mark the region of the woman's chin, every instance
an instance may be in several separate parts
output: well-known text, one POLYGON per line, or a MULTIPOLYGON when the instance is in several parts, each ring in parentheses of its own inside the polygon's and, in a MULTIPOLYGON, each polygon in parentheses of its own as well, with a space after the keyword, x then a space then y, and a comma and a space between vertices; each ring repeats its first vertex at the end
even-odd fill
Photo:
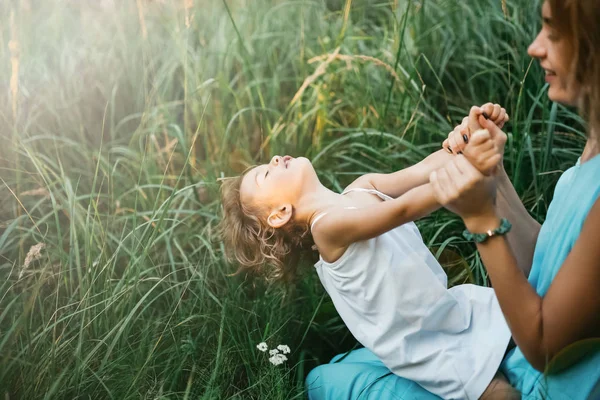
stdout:
POLYGON ((577 106, 578 102, 577 101, 578 97, 576 93, 570 93, 563 89, 555 87, 551 85, 548 91, 548 96, 551 101, 559 103, 568 106, 577 106))

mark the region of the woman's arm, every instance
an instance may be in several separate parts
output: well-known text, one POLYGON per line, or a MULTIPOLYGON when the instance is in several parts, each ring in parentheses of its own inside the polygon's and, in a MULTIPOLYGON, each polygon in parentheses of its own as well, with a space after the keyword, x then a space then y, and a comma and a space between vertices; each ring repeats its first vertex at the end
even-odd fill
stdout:
POLYGON ((497 215, 501 215, 511 221, 513 228, 506 236, 507 241, 515 256, 518 267, 522 270, 526 277, 528 276, 531 268, 535 247, 541 226, 528 212, 521 201, 503 167, 499 168, 496 178, 497 189, 496 208, 497 215))
MULTIPOLYGON (((496 208, 498 215, 503 215, 513 223, 513 229, 507 236, 508 242, 514 253, 519 267, 525 275, 529 275, 538 234, 541 226, 536 220, 531 217, 521 201, 500 161, 496 176, 497 191, 496 208)), ((478 155, 467 143, 463 138, 463 134, 469 139, 473 130, 482 127, 488 130, 499 151, 503 154, 507 136, 500 128, 508 118, 501 106, 488 103, 480 107, 473 107, 468 117, 450 133, 448 138, 444 143, 445 148, 452 144, 454 151, 463 151, 467 159, 473 164, 478 155), (487 121, 482 115, 485 111, 491 119, 487 121), (498 121, 492 123, 496 117, 498 121)))
MULTIPOLYGON (((529 283, 519 267, 507 239, 501 236, 493 237, 478 247, 491 280, 500 305, 516 343, 533 367, 542 371, 553 356, 570 345, 582 339, 600 336, 600 296, 596 295, 600 280, 600 246, 596 243, 600 233, 600 200, 589 213, 579 238, 544 297, 540 297, 529 283)), ((463 219, 470 232, 484 232, 499 226, 499 218, 493 205, 489 191, 491 186, 481 174, 462 157, 457 157, 453 163, 432 174, 431 179, 438 201, 457 212, 463 219)))
MULTIPOLYGON (((503 312, 512 332, 514 340, 530 363, 542 372, 552 357, 568 346, 582 339, 600 336, 600 297, 597 292, 600 284, 600 248, 596 239, 600 236, 600 202, 597 203, 590 212, 579 238, 544 297, 540 297, 522 274, 507 240, 501 237, 495 237, 477 246, 490 277, 503 312)), ((499 225, 499 219, 495 214, 491 214, 464 221, 471 232, 484 232, 499 225)))

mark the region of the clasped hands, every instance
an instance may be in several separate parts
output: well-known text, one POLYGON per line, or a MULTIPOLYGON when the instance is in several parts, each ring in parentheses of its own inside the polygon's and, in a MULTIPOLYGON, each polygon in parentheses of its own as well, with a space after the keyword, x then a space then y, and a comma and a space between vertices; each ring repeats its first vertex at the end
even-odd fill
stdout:
POLYGON ((443 167, 430 173, 430 182, 434 190, 436 198, 440 204, 457 214, 464 220, 467 227, 474 230, 488 228, 499 220, 495 213, 494 205, 496 190, 496 181, 495 176, 502 167, 502 160, 507 137, 501 129, 509 119, 505 109, 497 104, 488 103, 480 107, 475 106, 471 108, 469 115, 451 132, 443 143, 445 149, 456 156, 443 167))

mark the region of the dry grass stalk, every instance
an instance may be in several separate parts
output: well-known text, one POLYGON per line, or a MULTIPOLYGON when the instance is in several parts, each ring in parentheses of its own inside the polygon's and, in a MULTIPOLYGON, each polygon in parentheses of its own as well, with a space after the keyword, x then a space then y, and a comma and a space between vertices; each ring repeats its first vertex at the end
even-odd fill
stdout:
POLYGON ((506 0, 502 0, 501 2, 502 6, 502 10, 505 17, 506 18, 508 18, 508 11, 507 4, 506 0))
POLYGON ((166 171, 168 166, 168 161, 165 157, 165 154, 171 154, 174 150, 178 144, 178 140, 179 139, 175 138, 170 141, 165 132, 164 141, 165 139, 165 144, 162 148, 154 134, 153 133, 150 137, 154 146, 155 150, 158 155, 158 163, 161 168, 166 171))
POLYGON ((21 193, 21 196, 40 196, 48 198, 50 197, 50 195, 47 189, 43 188, 39 188, 37 189, 29 190, 21 193))
POLYGON ((184 0, 185 18, 185 22, 186 28, 189 28, 194 17, 190 15, 190 11, 193 7, 193 0, 184 0))
MULTIPOLYGON (((314 73, 307 77, 293 97, 290 103, 290 106, 294 105, 302 96, 308 87, 326 72, 327 68, 337 57, 339 55, 340 47, 337 47, 332 53, 313 58, 309 60, 309 63, 321 60, 324 60, 316 69, 314 73)), ((283 116, 273 125, 272 132, 261 145, 259 151, 263 151, 270 141, 271 137, 276 137, 284 129, 285 125, 283 122, 283 116)))
MULTIPOLYGON (((340 47, 337 47, 332 53, 313 58, 308 61, 310 63, 323 60, 312 74, 305 79, 300 87, 293 97, 290 103, 290 106, 294 105, 302 96, 308 87, 316 81, 320 76, 324 75, 328 67, 339 55, 340 47)), ((274 125, 272 129, 272 134, 267 137, 260 147, 260 151, 264 150, 270 141, 271 137, 276 137, 284 129, 285 125, 283 122, 283 115, 274 125)))
MULTIPOLYGON (((398 83, 401 82, 400 78, 395 71, 393 67, 386 63, 374 57, 362 55, 343 55, 337 54, 334 59, 345 61, 348 66, 350 66, 352 61, 357 60, 367 62, 371 62, 376 65, 382 67, 390 73, 398 83)), ((318 61, 322 60, 329 55, 323 55, 321 56, 316 56, 308 60, 308 64, 318 61)))
POLYGON ((18 79, 19 75, 19 61, 20 57, 19 50, 19 44, 17 36, 17 31, 15 21, 15 16, 14 11, 11 11, 10 18, 10 24, 11 38, 8 44, 11 62, 11 69, 10 88, 12 100, 12 112, 14 121, 16 121, 17 117, 18 94, 19 90, 19 83, 18 79))
POLYGON ((38 244, 31 246, 27 254, 22 268, 19 274, 19 279, 21 279, 26 270, 29 266, 33 262, 40 259, 42 255, 41 256, 41 251, 44 249, 45 245, 44 243, 38 243, 38 244))
POLYGON ((145 22, 143 6, 142 0, 136 0, 139 21, 142 32, 143 39, 146 40, 147 38, 147 30, 145 22))
MULTIPOLYGON (((298 101, 302 96, 305 90, 321 76, 326 72, 328 65, 336 59, 340 50, 340 46, 334 50, 333 53, 326 55, 320 57, 325 58, 325 61, 320 64, 316 69, 315 72, 306 78, 301 86, 292 99, 289 105, 292 105, 298 101)), ((311 60, 316 60, 314 58, 308 61, 311 63, 311 60)))
POLYGON ((343 16, 343 23, 342 28, 338 36, 338 43, 340 43, 339 40, 345 37, 345 35, 347 28, 352 4, 352 0, 346 0, 344 7, 343 16))

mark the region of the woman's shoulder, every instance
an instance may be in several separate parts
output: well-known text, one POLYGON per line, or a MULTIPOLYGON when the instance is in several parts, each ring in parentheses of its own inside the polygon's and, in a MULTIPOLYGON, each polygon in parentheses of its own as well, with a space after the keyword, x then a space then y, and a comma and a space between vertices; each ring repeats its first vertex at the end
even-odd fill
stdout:
POLYGON ((576 198, 580 202, 591 196, 588 200, 591 204, 595 201, 595 197, 600 189, 600 180, 597 179, 598 172, 600 169, 600 155, 583 163, 579 159, 575 165, 570 167, 563 172, 557 182, 554 190, 553 203, 555 203, 560 199, 570 202, 576 198))

